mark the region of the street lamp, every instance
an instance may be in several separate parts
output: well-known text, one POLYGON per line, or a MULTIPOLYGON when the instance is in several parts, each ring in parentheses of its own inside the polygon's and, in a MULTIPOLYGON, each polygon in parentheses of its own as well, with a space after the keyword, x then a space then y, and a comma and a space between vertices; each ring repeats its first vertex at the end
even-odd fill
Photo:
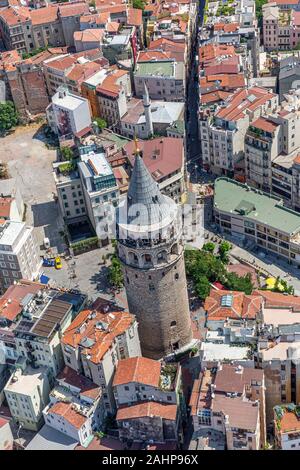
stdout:
MULTIPOLYGON (((19 436, 20 432, 24 425, 24 424, 25 423, 21 422, 20 421, 17 433, 17 441, 19 441, 19 436)), ((17 447, 17 450, 19 450, 19 447, 17 447)))

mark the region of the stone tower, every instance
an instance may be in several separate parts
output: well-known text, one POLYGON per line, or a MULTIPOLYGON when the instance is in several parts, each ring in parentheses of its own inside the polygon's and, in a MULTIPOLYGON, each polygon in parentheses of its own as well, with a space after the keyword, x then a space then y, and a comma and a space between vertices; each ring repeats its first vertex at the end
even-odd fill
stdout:
POLYGON ((143 100, 145 119, 146 128, 148 135, 148 137, 150 137, 154 134, 153 128, 153 124, 151 112, 151 101, 150 101, 148 89, 146 85, 146 82, 144 82, 144 89, 143 100))
POLYGON ((117 231, 118 253, 122 266, 129 309, 131 313, 135 314, 139 323, 139 334, 143 356, 155 359, 159 359, 189 344, 192 340, 191 325, 181 233, 181 219, 177 205, 172 199, 161 194, 158 185, 153 179, 143 161, 141 153, 136 149, 135 161, 128 192, 125 201, 121 202, 117 210, 117 231))

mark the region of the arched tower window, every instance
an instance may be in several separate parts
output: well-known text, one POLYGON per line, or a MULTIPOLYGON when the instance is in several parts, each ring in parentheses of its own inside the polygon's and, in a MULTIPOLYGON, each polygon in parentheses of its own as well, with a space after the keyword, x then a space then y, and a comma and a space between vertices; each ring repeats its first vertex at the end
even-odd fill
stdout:
POLYGON ((173 327, 177 325, 175 324, 177 324, 175 320, 170 323, 170 327, 173 327))
POLYGON ((162 263, 167 261, 167 252, 168 251, 164 250, 160 252, 159 252, 157 256, 157 261, 158 263, 162 263))

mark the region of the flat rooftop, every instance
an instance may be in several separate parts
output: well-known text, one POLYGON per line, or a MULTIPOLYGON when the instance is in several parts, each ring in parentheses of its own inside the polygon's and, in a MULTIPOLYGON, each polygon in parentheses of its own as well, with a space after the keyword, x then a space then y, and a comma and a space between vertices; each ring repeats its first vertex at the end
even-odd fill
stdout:
POLYGON ((149 75, 154 76, 160 76, 173 77, 175 70, 175 65, 174 61, 156 61, 142 62, 137 64, 135 74, 137 76, 145 76, 149 75))
POLYGON ((269 361, 274 359, 283 360, 287 359, 288 355, 288 349, 290 348, 294 349, 293 354, 293 358, 295 359, 300 358, 300 342, 281 342, 277 344, 276 343, 273 347, 269 347, 269 349, 263 350, 261 351, 262 359, 265 361, 269 361))
POLYGON ((8 221, 4 224, 0 226, 0 246, 3 245, 12 245, 15 241, 22 231, 25 225, 23 222, 12 221, 8 221))
POLYGON ((41 385, 41 381, 47 374, 47 367, 40 367, 37 369, 33 369, 32 367, 28 367, 22 372, 20 368, 15 371, 12 375, 4 388, 9 392, 13 392, 24 395, 33 392, 37 387, 41 385))
POLYGON ((300 311, 295 311, 291 308, 263 308, 263 320, 266 325, 272 325, 277 328, 279 325, 291 325, 295 324, 300 323, 300 311))
POLYGON ((53 104, 61 108, 62 108, 73 111, 75 110, 85 102, 88 103, 88 102, 89 101, 82 97, 68 93, 61 95, 58 91, 52 98, 52 104, 53 104))
POLYGON ((220 211, 236 215, 242 215, 246 218, 268 226, 274 229, 287 234, 290 236, 300 231, 300 214, 297 212, 283 206, 283 202, 281 199, 258 190, 253 189, 246 185, 222 176, 221 178, 216 179, 214 187, 214 208, 220 211))
POLYGON ((81 155, 82 162, 79 164, 81 169, 83 170, 84 176, 88 177, 93 176, 91 177, 109 176, 113 174, 112 169, 110 165, 107 161, 104 153, 97 153, 91 152, 87 154, 81 155))
POLYGON ((247 356, 250 349, 249 347, 239 346, 233 346, 229 344, 216 344, 211 342, 201 343, 202 360, 207 361, 216 361, 220 360, 221 361, 226 359, 231 360, 247 360, 248 358, 247 356))

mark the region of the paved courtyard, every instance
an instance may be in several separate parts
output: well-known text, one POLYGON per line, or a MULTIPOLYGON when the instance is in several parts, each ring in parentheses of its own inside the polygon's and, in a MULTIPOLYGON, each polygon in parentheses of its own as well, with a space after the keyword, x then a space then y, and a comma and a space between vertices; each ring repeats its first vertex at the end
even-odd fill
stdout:
POLYGON ((54 202, 53 195, 55 192, 55 185, 52 173, 52 164, 56 159, 56 150, 51 150, 46 147, 45 142, 45 138, 40 129, 41 125, 32 125, 18 128, 15 132, 4 138, 0 139, 0 143, 2 150, 0 153, 0 160, 8 164, 8 170, 11 177, 16 178, 24 201, 27 207, 26 214, 26 222, 35 227, 35 234, 40 245, 42 245, 44 236, 49 238, 52 246, 60 252, 64 250, 64 243, 59 233, 62 229, 62 221, 60 217, 57 203, 54 202))

